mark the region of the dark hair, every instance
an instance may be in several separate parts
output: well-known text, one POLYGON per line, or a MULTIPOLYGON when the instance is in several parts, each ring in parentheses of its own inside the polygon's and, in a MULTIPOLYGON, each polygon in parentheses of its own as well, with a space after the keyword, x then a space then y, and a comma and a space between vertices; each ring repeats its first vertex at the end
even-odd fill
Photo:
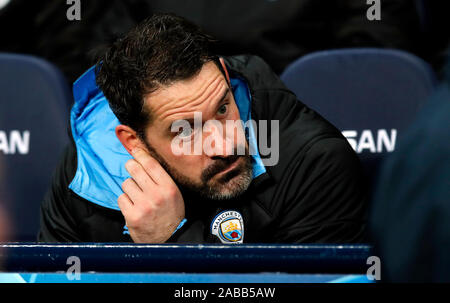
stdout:
POLYGON ((206 62, 213 61, 221 68, 218 57, 212 54, 211 46, 214 39, 205 33, 196 25, 182 18, 172 14, 155 14, 141 23, 122 38, 118 39, 97 62, 96 71, 96 82, 106 97, 112 110, 122 124, 129 126, 137 132, 141 139, 145 139, 145 127, 152 121, 151 113, 144 105, 144 96, 156 90, 162 85, 168 85, 176 81, 190 78, 198 73, 206 62))

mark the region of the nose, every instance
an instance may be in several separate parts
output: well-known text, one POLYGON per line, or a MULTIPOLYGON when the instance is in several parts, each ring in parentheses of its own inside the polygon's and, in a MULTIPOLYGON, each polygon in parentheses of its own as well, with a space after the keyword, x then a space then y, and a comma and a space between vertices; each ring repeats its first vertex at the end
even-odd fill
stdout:
POLYGON ((210 120, 205 123, 203 129, 204 133, 203 150, 206 155, 212 158, 219 157, 223 157, 223 158, 234 155, 236 141, 234 132, 227 132, 226 129, 220 121, 216 120, 210 120))

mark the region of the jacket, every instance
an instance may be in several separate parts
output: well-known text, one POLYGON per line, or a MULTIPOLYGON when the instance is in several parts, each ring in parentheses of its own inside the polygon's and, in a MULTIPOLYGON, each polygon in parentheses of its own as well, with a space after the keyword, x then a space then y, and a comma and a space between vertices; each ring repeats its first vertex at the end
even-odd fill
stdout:
MULTIPOLYGON (((367 191, 359 159, 347 141, 337 129, 318 114, 299 101, 293 93, 289 91, 263 60, 255 56, 244 55, 225 58, 231 81, 231 87, 243 121, 251 118, 254 122, 279 120, 279 156, 276 165, 265 166, 260 151, 252 157, 253 179, 247 191, 238 198, 227 201, 208 201, 192 195, 184 195, 186 214, 185 220, 167 242, 174 243, 350 243, 365 241, 367 191)), ((106 99, 95 83, 95 69, 91 68, 74 83, 74 105, 71 111, 70 124, 71 143, 66 149, 53 177, 52 185, 41 205, 41 224, 38 240, 43 242, 132 242, 116 199, 121 193, 121 183, 129 176, 123 164, 131 158, 114 134, 114 129, 119 122, 110 109, 106 99)), ((249 143, 258 145, 258 138, 250 134, 249 143)))

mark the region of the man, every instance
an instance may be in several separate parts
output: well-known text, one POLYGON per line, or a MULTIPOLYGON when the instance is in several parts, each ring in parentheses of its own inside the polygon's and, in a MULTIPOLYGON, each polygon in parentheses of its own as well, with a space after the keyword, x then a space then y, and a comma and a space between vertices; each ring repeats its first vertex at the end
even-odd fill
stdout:
POLYGON ((294 243, 315 242, 359 242, 364 240, 366 195, 360 164, 356 155, 340 132, 316 113, 297 100, 260 58, 251 56, 219 58, 210 52, 211 39, 196 26, 181 18, 167 13, 151 17, 113 44, 96 66, 84 74, 74 85, 75 103, 71 113, 71 133, 73 140, 56 172, 52 188, 42 203, 40 241, 133 241, 137 243, 235 243, 266 242, 294 243), (257 122, 245 128, 226 128, 229 121, 257 122), (264 157, 269 142, 273 143, 271 157, 264 157), (257 126, 271 125, 264 133, 257 126), (180 152, 179 147, 188 143, 187 147, 180 152), (185 123, 183 127, 176 127, 180 121, 185 123))
POLYGON ((381 261, 382 280, 386 282, 417 283, 437 283, 450 282, 450 212, 450 126, 448 122, 450 114, 450 48, 447 53, 448 59, 443 80, 407 130, 399 143, 396 151, 385 160, 381 169, 371 208, 369 225, 373 243, 375 247, 374 251, 381 261))

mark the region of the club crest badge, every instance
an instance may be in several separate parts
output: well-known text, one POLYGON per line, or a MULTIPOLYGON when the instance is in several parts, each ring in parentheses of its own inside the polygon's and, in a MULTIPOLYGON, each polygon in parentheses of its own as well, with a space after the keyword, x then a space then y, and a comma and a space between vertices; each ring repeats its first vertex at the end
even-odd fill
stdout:
POLYGON ((227 244, 238 244, 243 243, 244 231, 244 226, 242 216, 239 212, 231 210, 227 210, 220 213, 213 219, 211 226, 211 233, 216 236, 220 239, 222 243, 227 244))

